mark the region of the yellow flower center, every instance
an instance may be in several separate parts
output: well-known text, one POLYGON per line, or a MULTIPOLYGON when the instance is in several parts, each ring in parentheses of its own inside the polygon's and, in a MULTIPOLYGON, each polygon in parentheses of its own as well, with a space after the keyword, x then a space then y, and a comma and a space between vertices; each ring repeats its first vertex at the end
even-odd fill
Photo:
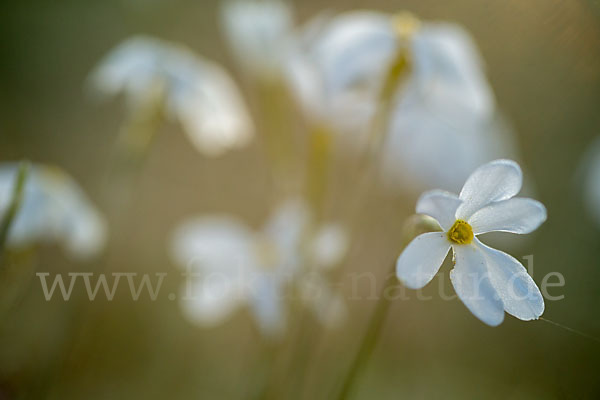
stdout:
POLYGON ((450 241, 457 244, 467 244, 471 243, 474 237, 473 231, 471 226, 467 222, 463 220, 456 220, 452 227, 448 230, 447 236, 450 241))
POLYGON ((400 39, 408 39, 419 29, 421 24, 419 19, 411 13, 407 12, 400 12, 392 16, 392 25, 396 33, 400 39))

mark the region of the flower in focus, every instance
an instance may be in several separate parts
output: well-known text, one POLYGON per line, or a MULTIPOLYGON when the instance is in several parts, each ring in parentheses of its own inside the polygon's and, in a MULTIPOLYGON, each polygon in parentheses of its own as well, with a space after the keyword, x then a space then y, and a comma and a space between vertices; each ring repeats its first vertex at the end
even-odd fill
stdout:
POLYGON ((546 208, 534 199, 514 197, 520 190, 522 183, 522 173, 518 164, 509 160, 496 160, 481 166, 472 173, 464 185, 459 196, 445 191, 435 190, 424 193, 418 201, 416 209, 417 213, 425 214, 437 220, 444 232, 432 232, 419 235, 409 244, 399 257, 397 263, 397 276, 407 287, 417 289, 425 286, 433 278, 452 247, 455 266, 450 273, 452 283, 459 298, 475 316, 488 325, 497 326, 503 321, 504 311, 522 320, 533 320, 541 316, 544 310, 544 301, 538 288, 522 264, 510 255, 487 246, 478 240, 477 235, 489 232, 498 231, 524 234, 532 232, 546 220, 546 208))
POLYGON ((468 33, 458 26, 450 23, 423 22, 407 14, 391 15, 363 11, 346 13, 332 18, 321 16, 309 24, 300 37, 288 67, 290 81, 301 104, 312 113, 331 119, 331 124, 352 137, 351 142, 364 145, 367 138, 364 134, 386 101, 390 103, 389 111, 383 124, 382 173, 387 183, 403 188, 439 187, 456 190, 472 170, 482 163, 513 152, 510 131, 498 115, 492 90, 486 79, 477 49, 468 33), (391 88, 386 86, 393 74, 397 74, 397 83, 391 88), (358 141, 352 133, 361 135, 358 141), (402 68, 401 61, 408 64, 402 68))
MULTIPOLYGON (((72 257, 82 259, 91 257, 99 253, 105 245, 107 233, 106 223, 101 215, 72 178, 59 168, 40 165, 31 166, 24 185, 22 202, 9 228, 7 246, 13 249, 23 248, 41 242, 60 242, 72 257)), ((18 165, 14 163, 5 163, 0 165, 0 219, 4 219, 13 195, 13 189, 17 175, 18 165)))
POLYGON ((593 217, 595 222, 600 226, 600 139, 596 139, 592 144, 586 154, 582 163, 582 168, 584 169, 585 179, 583 187, 584 188, 583 197, 584 203, 589 214, 593 217))
POLYGON ((287 43, 293 27, 292 11, 289 5, 279 0, 231 0, 223 3, 222 12, 222 22, 228 42, 236 59, 243 68, 251 72, 254 76, 267 77, 280 72, 283 55, 285 54, 287 43))
POLYGON ((199 151, 208 155, 219 155, 227 150, 245 145, 253 135, 254 128, 246 106, 238 89, 233 80, 221 66, 195 55, 188 49, 183 46, 148 37, 139 36, 128 39, 118 46, 105 57, 91 75, 90 80, 92 87, 101 94, 115 95, 121 92, 125 94, 130 110, 134 113, 154 102, 161 102, 170 117, 179 121, 192 142, 199 151))
POLYGON ((288 294, 292 289, 323 324, 332 325, 339 323, 346 310, 342 299, 329 286, 324 273, 338 263, 346 250, 345 233, 336 225, 326 225, 317 230, 314 235, 306 236, 309 215, 303 204, 292 200, 282 205, 270 219, 261 231, 255 232, 234 218, 226 216, 211 216, 196 218, 184 223, 176 230, 172 242, 172 255, 178 265, 186 270, 188 277, 182 288, 181 304, 185 317, 202 326, 213 326, 221 323, 236 310, 243 306, 248 306, 255 318, 261 331, 267 336, 276 337, 284 331, 286 324, 288 294))

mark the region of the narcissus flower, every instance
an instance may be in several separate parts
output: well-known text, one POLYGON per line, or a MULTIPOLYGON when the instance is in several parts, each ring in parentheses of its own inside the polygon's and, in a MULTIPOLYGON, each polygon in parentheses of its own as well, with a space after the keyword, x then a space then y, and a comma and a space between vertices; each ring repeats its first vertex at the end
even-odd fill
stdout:
MULTIPOLYGON (((81 259, 95 256, 105 245, 107 233, 106 223, 101 215, 72 178, 59 168, 40 165, 35 165, 29 168, 24 185, 21 204, 9 228, 7 246, 13 249, 23 248, 42 242, 61 242, 70 256, 81 259)), ((0 220, 4 217, 13 196, 13 190, 18 168, 17 164, 7 163, 0 165, 0 220)))
POLYGON ((544 301, 538 288, 522 264, 510 255, 486 246, 476 236, 487 232, 498 231, 525 234, 534 231, 546 220, 546 209, 541 203, 533 199, 514 197, 522 187, 522 173, 518 164, 509 160, 496 160, 482 166, 475 170, 467 180, 458 196, 444 191, 436 190, 424 193, 418 201, 416 211, 430 216, 437 220, 443 232, 432 232, 419 235, 410 243, 397 260, 397 276, 407 287, 417 289, 424 286, 434 278, 451 247, 455 266, 449 275, 458 296, 471 312, 484 323, 495 327, 503 321, 504 311, 522 320, 533 320, 541 316, 544 310, 544 301))
POLYGON ((90 84, 97 92, 107 95, 115 95, 121 92, 125 94, 128 104, 133 111, 145 105, 155 97, 162 102, 168 115, 180 122, 192 142, 198 150, 207 155, 218 155, 227 150, 245 145, 252 136, 254 129, 248 110, 236 85, 227 72, 219 65, 198 56, 184 46, 144 36, 139 36, 128 39, 118 46, 105 57, 91 75, 90 84))
POLYGON ((180 302, 184 315, 191 321, 202 326, 213 326, 221 323, 235 311, 245 306, 249 307, 262 333, 269 337, 278 337, 285 328, 290 289, 294 286, 304 305, 314 311, 315 316, 325 325, 335 325, 344 315, 346 309, 342 298, 328 284, 324 272, 339 262, 346 249, 345 232, 335 225, 325 225, 315 231, 314 235, 307 235, 308 212, 302 203, 293 200, 281 206, 269 220, 263 230, 256 232, 234 218, 227 216, 210 216, 197 218, 184 223, 176 230, 172 243, 172 255, 179 266, 185 269, 190 279, 183 284, 180 302))

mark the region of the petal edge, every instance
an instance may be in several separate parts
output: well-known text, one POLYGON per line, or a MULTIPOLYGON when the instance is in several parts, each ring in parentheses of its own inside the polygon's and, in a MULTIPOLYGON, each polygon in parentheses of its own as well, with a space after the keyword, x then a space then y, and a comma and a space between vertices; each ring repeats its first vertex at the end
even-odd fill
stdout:
POLYGON ((450 273, 451 281, 459 298, 471 312, 475 316, 487 325, 496 326, 503 322, 504 316, 504 306, 490 280, 486 265, 486 261, 481 251, 474 246, 469 245, 453 246, 455 252, 456 266, 450 273))
POLYGON ((467 220, 477 211, 492 202, 505 200, 514 196, 520 191, 522 184, 522 172, 518 164, 511 160, 503 159, 499 159, 483 165, 476 169, 469 177, 465 183, 460 193, 459 197, 463 202, 457 211, 456 217, 460 219, 467 220))
POLYGON ((421 288, 431 281, 439 269, 447 255, 450 248, 450 244, 447 239, 445 233, 435 232, 428 232, 420 235, 413 239, 400 255, 397 260, 396 267, 396 276, 402 281, 404 285, 412 289, 417 289, 421 288))

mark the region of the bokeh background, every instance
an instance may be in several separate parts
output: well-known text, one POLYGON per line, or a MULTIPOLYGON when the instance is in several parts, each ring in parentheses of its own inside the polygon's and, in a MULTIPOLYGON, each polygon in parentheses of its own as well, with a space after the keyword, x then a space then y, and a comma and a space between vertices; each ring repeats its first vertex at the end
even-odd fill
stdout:
MULTIPOLYGON (((60 1, 23 0, 4 2, 0 7, 0 161, 26 159, 63 166, 79 182, 109 220, 110 240, 103 257, 86 263, 75 263, 53 246, 42 247, 34 256, 28 287, 11 307, 2 309, 0 328, 0 399, 130 399, 251 398, 268 375, 281 377, 280 398, 331 398, 351 360, 375 302, 364 298, 349 301, 351 319, 341 329, 323 334, 316 324, 309 324, 307 334, 291 337, 285 346, 266 346, 244 312, 220 327, 205 330, 192 325, 183 318, 176 303, 162 295, 157 302, 133 301, 124 286, 113 300, 88 301, 80 285, 71 301, 45 301, 33 272, 109 271, 171 272, 162 293, 176 292, 179 282, 166 245, 171 230, 189 214, 230 212, 259 228, 273 204, 264 152, 259 139, 246 148, 212 160, 199 155, 174 123, 163 126, 137 178, 131 208, 124 212, 104 193, 113 147, 124 114, 122 102, 95 103, 83 90, 87 74, 107 51, 130 35, 144 33, 186 44, 199 53, 224 65, 238 77, 218 23, 218 1, 153 0, 60 1)), ((553 270, 563 273, 567 284, 550 292, 566 296, 561 301, 547 302, 544 317, 600 338, 600 231, 583 210, 577 171, 586 148, 600 131, 600 2, 579 0, 521 0, 373 1, 367 7, 384 11, 409 10, 424 19, 455 21, 465 26, 477 41, 499 104, 514 127, 528 179, 535 183, 536 197, 548 207, 549 219, 540 229, 511 251, 517 257, 534 254, 536 282, 553 270)), ((600 343, 541 321, 525 323, 509 317, 499 328, 489 328, 472 316, 459 301, 441 301, 435 281, 423 291, 433 300, 395 301, 372 359, 356 386, 355 398, 600 398, 600 343)), ((372 271, 382 278, 398 254, 403 221, 411 213, 416 197, 393 195, 382 190, 373 192, 362 211, 359 238, 353 246, 347 271, 372 271)), ((325 9, 340 11, 366 7, 364 1, 296 1, 299 22, 325 9)), ((351 187, 353 179, 341 173, 337 181, 340 190, 351 187)), ((327 212, 335 214, 336 202, 330 199, 327 212)), ((453 293, 444 267, 446 293, 453 293)))

